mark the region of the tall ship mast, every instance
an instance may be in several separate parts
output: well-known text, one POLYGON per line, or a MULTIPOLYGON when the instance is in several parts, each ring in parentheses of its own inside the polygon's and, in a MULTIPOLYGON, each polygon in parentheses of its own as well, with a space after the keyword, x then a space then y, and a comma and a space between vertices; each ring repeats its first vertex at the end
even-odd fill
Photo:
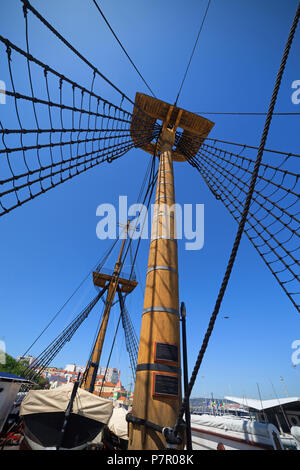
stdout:
MULTIPOLYGON (((151 422, 163 427, 175 427, 181 401, 181 366, 178 257, 177 250, 175 196, 175 188, 173 168, 173 161, 184 162, 188 159, 180 150, 186 146, 190 149, 190 159, 194 156, 214 125, 211 121, 149 96, 137 93, 131 127, 133 137, 138 130, 142 111, 146 112, 149 117, 149 128, 154 127, 157 119, 163 123, 158 145, 159 163, 152 230, 150 244, 141 330, 132 415, 137 418, 151 422), (181 138, 174 149, 176 131, 179 126, 183 131, 181 138)), ((130 422, 129 449, 164 449, 166 445, 163 435, 149 428, 137 424, 135 419, 135 424, 130 422)), ((155 143, 141 147, 147 152, 155 154, 155 143)))

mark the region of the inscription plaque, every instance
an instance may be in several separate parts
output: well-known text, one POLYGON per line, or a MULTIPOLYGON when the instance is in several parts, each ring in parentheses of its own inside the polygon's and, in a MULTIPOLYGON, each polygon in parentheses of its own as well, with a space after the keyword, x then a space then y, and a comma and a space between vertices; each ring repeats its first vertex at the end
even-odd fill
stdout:
POLYGON ((155 356, 154 360, 155 362, 168 363, 173 364, 171 363, 177 364, 178 362, 178 347, 175 345, 167 343, 162 343, 156 342, 155 352, 155 356))
POLYGON ((174 376, 162 374, 154 374, 154 378, 153 395, 156 396, 164 396, 171 397, 175 398, 178 397, 178 391, 179 387, 178 380, 178 376, 174 376))

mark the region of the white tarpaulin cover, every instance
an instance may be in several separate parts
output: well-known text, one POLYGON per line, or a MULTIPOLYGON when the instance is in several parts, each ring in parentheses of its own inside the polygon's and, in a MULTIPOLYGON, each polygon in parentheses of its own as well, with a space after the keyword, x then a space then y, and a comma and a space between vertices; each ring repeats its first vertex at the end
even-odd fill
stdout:
POLYGON ((297 447, 297 450, 300 450, 300 427, 298 426, 293 426, 291 429, 291 433, 292 435, 295 439, 297 447))
POLYGON ((245 438, 249 439, 251 436, 251 440, 259 441, 259 438, 265 438, 270 439, 272 431, 275 431, 277 435, 278 433, 277 429, 271 424, 260 423, 258 422, 232 418, 223 416, 201 415, 191 415, 191 420, 192 426, 197 425, 203 427, 219 429, 229 433, 237 433, 241 434, 245 438))
MULTIPOLYGON (((58 412, 65 412, 69 403, 74 385, 72 384, 66 384, 55 389, 47 390, 31 390, 21 404, 20 415, 22 416, 32 414, 58 412)), ((78 388, 76 396, 73 405, 72 413, 80 415, 84 417, 89 418, 102 423, 107 424, 112 414, 113 408, 112 401, 101 398, 86 391, 80 388, 78 388)))
POLYGON ((129 412, 123 408, 119 407, 121 408, 114 408, 113 413, 108 423, 108 427, 110 431, 116 435, 118 437, 125 440, 128 440, 128 424, 126 420, 126 414, 129 412))

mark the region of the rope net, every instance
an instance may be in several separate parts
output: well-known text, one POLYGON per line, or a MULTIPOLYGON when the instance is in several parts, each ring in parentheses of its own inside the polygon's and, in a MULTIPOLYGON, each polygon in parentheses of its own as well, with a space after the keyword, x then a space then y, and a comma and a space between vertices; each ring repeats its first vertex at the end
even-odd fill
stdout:
POLYGON ((133 104, 130 99, 107 79, 59 34, 27 1, 22 0, 25 24, 26 47, 22 49, 5 37, 0 36, 0 52, 8 81, 6 90, 1 89, 0 93, 5 93, 6 102, 5 111, 5 122, 0 120, 0 216, 7 213, 64 182, 102 163, 110 163, 124 155, 133 148, 149 143, 158 136, 160 125, 151 130, 142 110, 135 119, 139 120, 139 129, 130 130, 132 113, 125 109, 124 104, 133 104), (86 87, 33 56, 30 49, 29 10, 89 68, 86 76, 90 77, 90 86, 86 87), (112 88, 119 100, 119 105, 114 104, 97 93, 97 89, 101 87, 103 80, 112 88))
POLYGON ((138 347, 139 341, 127 308, 124 302, 124 309, 121 310, 122 320, 122 324, 125 336, 126 349, 128 353, 130 361, 132 376, 135 381, 136 370, 138 355, 138 347))
MULTIPOLYGON (((261 163, 245 228, 246 235, 293 304, 299 312, 299 184, 299 175, 297 171, 300 155, 264 149, 265 163, 261 163)), ((181 134, 177 133, 177 143, 181 151, 188 160, 189 164, 198 171, 214 196, 224 204, 237 223, 239 223, 247 195, 255 163, 257 148, 245 145, 211 139, 206 139, 197 154, 191 158, 191 148, 186 146, 181 140, 181 134), (238 152, 235 146, 239 146, 238 152)))
POLYGON ((24 374, 24 377, 28 379, 32 379, 36 380, 49 365, 57 355, 67 342, 69 342, 78 329, 81 325, 88 317, 90 313, 97 303, 103 294, 102 290, 88 305, 85 309, 83 309, 67 327, 44 349, 35 360, 27 369, 24 374))

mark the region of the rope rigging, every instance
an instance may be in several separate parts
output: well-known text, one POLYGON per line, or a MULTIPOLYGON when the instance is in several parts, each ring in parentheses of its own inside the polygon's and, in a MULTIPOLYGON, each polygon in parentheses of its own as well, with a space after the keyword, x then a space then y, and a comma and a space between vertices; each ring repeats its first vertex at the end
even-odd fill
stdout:
MULTIPOLYGON (((82 280, 72 293, 64 303, 47 324, 23 354, 22 357, 26 356, 32 348, 53 323, 66 306, 83 285, 85 281, 89 278, 93 271, 100 271, 108 259, 118 241, 119 241, 119 236, 109 249, 97 263, 88 273, 82 280)), ((103 297, 100 298, 103 300, 103 297)))
POLYGON ((155 97, 155 95, 150 87, 142 75, 139 71, 127 52, 116 34, 112 28, 109 22, 105 16, 99 5, 96 0, 93 0, 93 2, 99 12, 110 30, 117 41, 121 48, 132 65, 152 95, 153 96, 155 97))
POLYGON ((125 304, 125 303, 123 298, 123 308, 121 305, 121 314, 122 324, 125 335, 125 342, 127 351, 129 356, 133 378, 135 381, 135 375, 137 363, 138 355, 138 338, 132 322, 129 313, 125 304))
POLYGON ((248 187, 248 192, 242 210, 236 235, 225 273, 209 323, 203 342, 196 361, 188 387, 187 396, 185 396, 182 403, 174 430, 175 437, 179 430, 186 407, 186 401, 190 396, 197 376, 213 330, 230 277, 247 220, 248 215, 258 176, 266 142, 268 135, 277 98, 282 79, 289 54, 299 20, 300 16, 300 2, 299 2, 284 51, 275 83, 269 107, 267 116, 262 134, 259 148, 251 177, 248 187))
MULTIPOLYGON (((34 362, 25 372, 25 378, 36 380, 61 350, 67 342, 71 340, 76 331, 87 317, 96 304, 103 296, 107 288, 105 286, 88 305, 38 356, 34 362)), ((115 335, 116 336, 121 318, 125 336, 126 348, 129 355, 133 376, 135 375, 138 351, 138 341, 136 333, 128 311, 125 304, 127 294, 123 295, 119 293, 119 300, 121 311, 115 335)), ((24 354, 28 353, 31 349, 53 322, 89 276, 92 271, 103 272, 103 268, 120 238, 123 236, 121 232, 119 236, 101 259, 82 281, 72 294, 34 341, 24 354)), ((155 172, 155 164, 156 148, 152 159, 149 163, 146 172, 139 194, 138 199, 141 200, 144 191, 143 205, 147 201, 147 208, 149 208, 150 203, 157 176, 155 172), (145 184, 148 177, 148 185, 145 184)), ((134 268, 140 244, 138 243, 134 256, 132 252, 132 236, 129 239, 126 250, 121 261, 120 276, 128 253, 130 253, 131 259, 131 268, 129 280, 134 279, 134 268)), ((138 224, 140 222, 138 218, 133 229, 135 231, 138 224)), ((88 363, 90 363, 92 351, 91 351, 88 363)), ((111 351, 112 352, 115 340, 114 338, 111 351)), ((144 225, 146 217, 142 222, 144 225)))
MULTIPOLYGON (((281 157, 279 161, 272 159, 271 164, 261 163, 245 227, 245 233, 295 307, 299 310, 299 301, 297 300, 299 275, 297 253, 299 254, 299 212, 297 203, 299 199, 299 174, 294 171, 297 167, 297 161, 298 155, 276 152, 276 157, 281 157)), ((237 153, 226 148, 204 143, 196 157, 189 159, 189 164, 197 169, 215 197, 222 202, 237 222, 239 223, 243 207, 249 188, 249 183, 254 169, 255 161, 244 153, 247 148, 249 154, 254 149, 248 146, 243 146, 241 152, 237 153)), ((179 146, 187 158, 190 154, 190 149, 185 146, 178 135, 179 146)))
MULTIPOLYGON (((251 113, 241 112, 197 112, 193 114, 206 115, 236 115, 241 116, 239 115, 248 116, 266 116, 267 114, 268 113, 249 112, 251 113)), ((283 113, 284 112, 279 112, 277 113, 273 113, 273 117, 274 116, 300 115, 300 113, 289 112, 283 113)))
POLYGON ((182 89, 184 83, 190 66, 196 47, 201 33, 203 28, 203 27, 208 11, 211 1, 212 0, 208 0, 208 2, 206 10, 196 39, 190 58, 185 71, 183 79, 179 88, 179 90, 175 101, 174 106, 176 106, 182 89))
POLYGON ((27 368, 25 372, 24 377, 28 379, 36 379, 51 362, 56 356, 64 346, 68 342, 69 342, 77 330, 83 322, 88 316, 94 307, 100 299, 106 290, 104 287, 97 295, 79 315, 52 341, 49 346, 42 351, 31 366, 27 368))
POLYGON ((121 96, 122 100, 125 99, 132 104, 134 104, 132 100, 123 92, 110 81, 105 75, 100 72, 96 66, 95 66, 74 47, 44 18, 30 3, 29 0, 20 0, 23 4, 24 14, 26 17, 28 10, 38 18, 41 23, 48 29, 80 59, 84 63, 93 71, 93 74, 97 75, 103 79, 107 83, 121 96))
MULTIPOLYGON (((111 163, 136 147, 140 147, 158 140, 161 128, 157 123, 152 127, 140 112, 133 117, 141 121, 140 126, 131 127, 133 114, 123 107, 124 100, 133 105, 134 103, 81 54, 31 6, 28 0, 22 0, 25 21, 26 49, 22 49, 0 35, 0 46, 5 49, 10 86, 5 92, 14 108, 18 128, 6 128, 0 121, 0 162, 1 178, 0 185, 0 217, 62 183, 102 163, 111 163), (90 69, 90 86, 85 87, 31 55, 28 16, 29 11, 34 15, 90 69), (114 89, 122 99, 119 107, 96 93, 99 77, 114 89), (29 85, 27 92, 16 87, 15 64, 23 60, 29 85), (23 105, 32 112, 31 125, 27 129, 22 111, 23 105), (39 87, 39 95, 34 94, 39 87)), ((264 113, 198 113, 203 114, 245 115, 267 115, 259 147, 235 143, 213 138, 194 137, 195 148, 201 148, 194 157, 193 145, 187 145, 183 133, 177 131, 175 144, 186 157, 189 164, 198 171, 210 190, 217 200, 221 201, 239 225, 226 270, 189 385, 187 395, 183 400, 174 434, 180 429, 185 411, 186 399, 190 396, 221 306, 235 261, 242 236, 244 232, 295 307, 300 312, 297 289, 299 277, 297 253, 299 249, 299 212, 296 205, 299 199, 299 175, 296 171, 298 155, 265 148, 272 117, 276 115, 299 115, 300 113, 273 113, 282 77, 300 14, 299 4, 280 67, 268 112, 264 113), (267 152, 270 158, 262 161, 267 152)), ((30 379, 36 379, 72 337, 105 292, 105 287, 72 322, 41 353, 24 376, 30 379)), ((123 295, 118 291, 121 312, 112 346, 113 349, 120 321, 124 329, 126 346, 134 377, 136 368, 138 352, 138 340, 125 302, 127 294, 123 295)), ((148 178, 143 204, 147 200, 148 209, 157 177, 155 170, 156 149, 144 179, 139 197, 141 198, 148 178)), ((190 66, 208 11, 211 0, 208 0, 206 11, 175 102, 176 106, 190 66)), ((122 263, 122 267, 129 252, 132 264, 129 279, 134 279, 134 268, 140 244, 140 236, 134 255, 130 238, 122 263)), ((153 95, 152 91, 130 58, 95 0, 95 5, 128 58, 153 95)), ((97 264, 95 271, 101 272, 118 238, 103 259, 97 264)), ((26 352, 30 349, 47 329, 74 294, 66 302, 26 352)), ((100 392, 104 384, 105 372, 100 392)))
POLYGON ((160 128, 159 124, 152 130, 143 119, 143 112, 136 118, 142 123, 139 130, 130 130, 132 114, 121 107, 125 98, 131 103, 133 102, 121 91, 117 90, 121 96, 121 105, 117 106, 96 93, 96 77, 102 74, 93 66, 88 61, 84 60, 91 69, 91 84, 89 89, 61 73, 30 54, 28 10, 33 13, 77 55, 83 60, 84 58, 49 25, 27 1, 21 0, 24 4, 26 51, 20 48, 4 37, 0 35, 0 44, 5 50, 8 74, 10 79, 11 89, 4 90, 10 105, 14 107, 18 128, 6 128, 0 121, 0 167, 1 171, 0 190, 0 216, 9 212, 66 181, 104 162, 110 163, 124 155, 133 148, 150 142, 158 136, 160 128), (27 93, 23 89, 19 91, 16 86, 14 61, 18 67, 24 67, 23 74, 28 77, 29 89, 27 93), (29 121, 27 104, 31 108, 34 126, 27 129, 23 123, 24 118, 22 112, 25 106, 26 121, 29 121), (35 93, 35 89, 39 89, 39 97, 35 93), (48 126, 40 125, 48 121, 48 126))

